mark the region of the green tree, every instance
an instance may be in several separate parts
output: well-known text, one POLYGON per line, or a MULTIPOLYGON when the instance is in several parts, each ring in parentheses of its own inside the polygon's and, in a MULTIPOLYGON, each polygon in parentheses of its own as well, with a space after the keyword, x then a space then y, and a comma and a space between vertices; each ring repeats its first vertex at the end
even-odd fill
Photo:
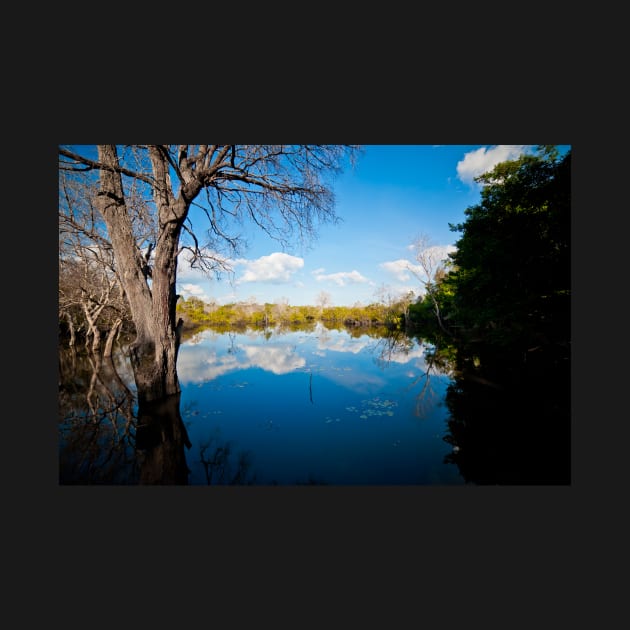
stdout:
POLYGON ((451 305, 451 316, 478 338, 504 348, 510 347, 522 351, 546 344, 568 344, 570 335, 570 191, 571 151, 561 157, 553 146, 540 146, 534 155, 524 155, 516 160, 504 162, 477 179, 483 186, 480 203, 467 209, 465 223, 450 226, 452 231, 463 232, 456 244, 457 250, 449 256, 456 267, 448 276, 448 285, 454 289, 451 305))

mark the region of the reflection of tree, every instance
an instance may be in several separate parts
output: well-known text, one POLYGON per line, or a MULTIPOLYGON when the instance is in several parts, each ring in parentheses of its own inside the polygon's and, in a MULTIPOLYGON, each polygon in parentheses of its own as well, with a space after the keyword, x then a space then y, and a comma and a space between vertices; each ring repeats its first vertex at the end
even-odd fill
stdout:
MULTIPOLYGON (((408 390, 420 389, 416 397, 414 413, 417 417, 424 417, 427 411, 434 406, 438 395, 431 385, 431 377, 435 374, 448 374, 452 371, 448 355, 444 353, 437 347, 427 347, 424 352, 424 358, 425 370, 409 384, 408 390)), ((399 356, 407 356, 416 346, 416 340, 400 330, 391 330, 382 336, 373 347, 377 355, 375 361, 380 367, 385 367, 399 356)), ((418 344, 422 346, 423 342, 418 340, 418 344)))
POLYGON ((246 451, 235 453, 236 463, 229 461, 233 453, 233 444, 229 442, 220 443, 217 435, 211 437, 200 446, 200 462, 204 468, 206 479, 208 485, 250 485, 255 483, 255 475, 248 479, 248 472, 251 466, 251 454, 246 451))
POLYGON ((136 445, 141 465, 140 483, 156 485, 187 484, 189 471, 186 461, 184 447, 191 449, 191 443, 180 414, 180 393, 157 400, 149 401, 140 401, 138 413, 138 422, 136 436, 136 445))
POLYGON ((59 479, 61 484, 118 484, 135 483, 138 474, 134 442, 135 417, 133 411, 134 395, 120 377, 112 357, 103 357, 98 353, 78 354, 74 348, 60 352, 59 391, 60 439, 59 479))
POLYGON ((60 416, 59 477, 61 484, 187 484, 188 478, 184 447, 191 447, 179 410, 179 395, 148 403, 142 395, 138 396, 122 379, 114 360, 122 358, 120 352, 108 357, 93 351, 79 353, 74 349, 60 349, 59 374, 59 412, 60 416))
POLYGON ((519 366, 502 361, 498 369, 469 369, 459 372, 455 381, 447 390, 446 403, 451 415, 448 424, 450 434, 444 439, 454 447, 445 461, 456 464, 465 480, 477 484, 570 484, 570 378, 567 358, 542 357, 519 366))
POLYGON ((376 355, 375 361, 379 367, 387 367, 395 357, 401 355, 406 356, 414 347, 414 341, 401 330, 391 330, 379 338, 373 346, 373 350, 376 355))

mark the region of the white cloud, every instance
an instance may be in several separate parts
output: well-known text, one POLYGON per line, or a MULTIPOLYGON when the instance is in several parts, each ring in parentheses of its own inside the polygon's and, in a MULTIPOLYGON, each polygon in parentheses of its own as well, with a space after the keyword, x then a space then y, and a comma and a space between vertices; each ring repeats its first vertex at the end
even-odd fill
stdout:
POLYGON ((380 267, 394 276, 399 281, 404 282, 411 279, 415 275, 423 276, 422 268, 418 265, 413 264, 411 261, 404 259, 399 259, 394 261, 389 261, 379 264, 380 267))
POLYGON ((462 160, 458 162, 457 167, 458 178, 463 182, 470 185, 474 184, 474 178, 482 174, 491 170, 496 165, 501 162, 515 159, 525 153, 531 152, 532 145, 498 145, 488 148, 482 147, 474 151, 467 153, 462 160))
MULTIPOLYGON (((407 259, 399 259, 392 261, 385 261, 378 266, 389 273, 400 282, 404 282, 416 279, 426 279, 426 275, 421 265, 414 263, 407 259)), ((435 245, 422 250, 427 255, 427 259, 435 270, 442 261, 448 260, 448 254, 454 252, 457 248, 453 245, 435 245)), ((413 244, 406 249, 415 249, 415 245, 413 244)), ((402 287, 403 290, 407 287, 402 287)))
POLYGON ((267 256, 263 256, 255 260, 238 259, 234 262, 245 267, 245 271, 241 277, 237 279, 236 283, 239 284, 247 282, 261 282, 282 283, 290 281, 292 275, 304 266, 304 261, 302 258, 293 256, 280 252, 275 252, 267 256))
POLYGON ((201 299, 208 299, 202 287, 196 284, 188 283, 182 285, 179 289, 182 295, 186 298, 193 296, 197 297, 201 299))
POLYGON ((318 282, 327 281, 333 282, 340 286, 346 286, 347 284, 364 283, 368 283, 369 279, 365 277, 357 271, 355 270, 349 272, 340 272, 329 274, 325 274, 319 273, 314 276, 318 282))
POLYGON ((424 251, 430 256, 430 260, 435 264, 436 264, 442 261, 448 260, 448 254, 455 252, 457 248, 453 245, 437 245, 429 247, 424 251))

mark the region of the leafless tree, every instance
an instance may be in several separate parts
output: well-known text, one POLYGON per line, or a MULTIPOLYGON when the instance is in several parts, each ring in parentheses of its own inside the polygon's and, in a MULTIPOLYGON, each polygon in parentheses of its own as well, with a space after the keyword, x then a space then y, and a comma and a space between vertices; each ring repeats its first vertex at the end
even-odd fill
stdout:
POLYGON ((440 278, 443 277, 446 271, 447 260, 443 248, 433 245, 428 235, 424 234, 419 234, 414 240, 412 244, 412 250, 416 261, 421 270, 421 272, 412 267, 408 267, 409 271, 414 274, 424 287, 426 294, 432 302, 437 321, 440 327, 447 335, 452 336, 452 334, 447 328, 444 323, 441 315, 439 303, 437 299, 437 285, 440 278))
POLYGON ((67 323, 70 336, 69 346, 75 346, 77 331, 85 334, 85 346, 93 351, 100 351, 102 334, 107 333, 104 351, 105 356, 111 356, 113 344, 125 319, 130 317, 120 278, 116 272, 112 247, 106 237, 103 225, 93 204, 94 190, 85 182, 78 181, 65 172, 60 172, 59 183, 60 198, 59 219, 59 318, 67 323))
POLYGON ((408 328, 409 324, 409 315, 410 305, 415 301, 416 297, 413 291, 408 291, 399 297, 397 302, 402 310, 404 315, 405 327, 408 328))
POLYGON ((178 255, 187 249, 191 264, 209 272, 220 270, 226 263, 226 253, 237 253, 244 244, 239 226, 248 221, 286 247, 295 239, 306 243, 315 235, 318 221, 336 221, 331 180, 360 149, 355 145, 136 145, 130 146, 98 145, 94 147, 59 147, 59 168, 89 178, 98 189, 95 202, 112 248, 117 272, 121 280, 135 326, 136 338, 130 352, 139 394, 149 401, 180 392, 176 364, 180 340, 175 316, 178 255), (139 221, 129 193, 140 194, 150 209, 150 230, 154 256, 148 264, 138 227, 139 221), (197 217, 202 217, 207 230, 201 230, 197 217), (199 211, 193 218, 192 207, 199 211))
POLYGON ((332 305, 332 298, 330 294, 323 290, 316 295, 315 302, 318 307, 319 305, 319 310, 320 316, 324 309, 332 305))

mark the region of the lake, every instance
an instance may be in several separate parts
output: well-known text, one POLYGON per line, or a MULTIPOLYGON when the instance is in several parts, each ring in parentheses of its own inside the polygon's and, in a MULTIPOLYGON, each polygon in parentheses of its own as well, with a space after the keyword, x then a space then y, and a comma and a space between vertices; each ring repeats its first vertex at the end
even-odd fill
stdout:
MULTIPOLYGON (((206 329, 184 339, 179 352, 178 369, 181 391, 179 411, 190 441, 185 453, 189 485, 456 485, 466 483, 452 457, 457 448, 447 441, 449 413, 444 399, 452 377, 426 358, 431 346, 401 333, 385 336, 373 330, 335 330, 319 324, 309 330, 253 330, 222 332, 206 329)), ((128 361, 121 351, 110 362, 72 353, 60 353, 60 484, 132 484, 138 481, 139 467, 135 441, 136 425, 133 378, 128 361)))

